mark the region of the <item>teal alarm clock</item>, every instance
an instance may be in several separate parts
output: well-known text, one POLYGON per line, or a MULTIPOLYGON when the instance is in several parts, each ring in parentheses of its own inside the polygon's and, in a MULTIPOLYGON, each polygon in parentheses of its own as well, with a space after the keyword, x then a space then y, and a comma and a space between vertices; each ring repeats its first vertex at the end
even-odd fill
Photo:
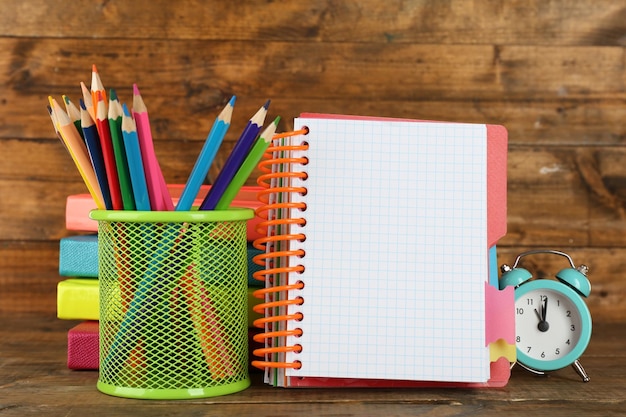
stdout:
POLYGON ((535 250, 519 254, 512 267, 506 264, 501 267, 500 289, 513 285, 515 294, 515 313, 517 362, 524 368, 536 374, 542 374, 572 365, 584 382, 588 382, 589 378, 579 360, 589 343, 592 331, 591 314, 584 300, 590 293, 592 287, 587 277, 588 267, 583 264, 576 268, 571 257, 563 252, 552 250, 535 250), (518 267, 519 261, 526 256, 539 253, 559 255, 568 259, 570 267, 560 271, 555 275, 556 279, 534 278, 528 270, 518 267))

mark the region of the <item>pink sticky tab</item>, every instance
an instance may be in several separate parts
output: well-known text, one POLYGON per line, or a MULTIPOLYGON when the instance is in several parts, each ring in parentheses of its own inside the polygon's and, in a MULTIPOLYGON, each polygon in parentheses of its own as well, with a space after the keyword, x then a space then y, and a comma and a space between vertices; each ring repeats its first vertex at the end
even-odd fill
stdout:
POLYGON ((515 334, 514 297, 513 287, 509 286, 502 290, 497 289, 485 282, 486 312, 485 329, 486 345, 495 342, 499 339, 504 339, 507 343, 514 344, 515 334))

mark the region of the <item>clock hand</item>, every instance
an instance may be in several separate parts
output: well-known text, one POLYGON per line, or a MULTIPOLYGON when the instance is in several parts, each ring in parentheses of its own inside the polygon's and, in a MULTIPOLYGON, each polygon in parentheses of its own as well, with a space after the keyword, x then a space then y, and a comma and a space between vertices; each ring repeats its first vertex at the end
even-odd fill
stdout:
POLYGON ((537 327, 540 332, 544 332, 548 331, 549 327, 549 323, 545 320, 547 312, 547 297, 546 297, 541 307, 541 313, 536 309, 534 309, 535 312, 539 320, 538 326, 537 327))

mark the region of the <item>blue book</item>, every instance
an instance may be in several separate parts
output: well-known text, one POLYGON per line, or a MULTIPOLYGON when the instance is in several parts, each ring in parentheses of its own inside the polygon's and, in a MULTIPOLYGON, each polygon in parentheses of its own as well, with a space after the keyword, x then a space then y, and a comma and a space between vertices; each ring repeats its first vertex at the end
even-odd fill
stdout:
POLYGON ((67 237, 60 239, 59 268, 59 275, 69 277, 77 277, 98 278, 98 245, 97 234, 89 234, 87 235, 80 235, 67 237))
MULTIPOLYGON (((98 278, 98 243, 97 234, 87 234, 67 237, 60 239, 59 272, 61 276, 69 277, 98 278)), ((264 268, 253 262, 253 257, 263 252, 253 247, 249 242, 247 246, 248 258, 248 287, 263 287, 264 283, 253 278, 253 273, 264 268)))

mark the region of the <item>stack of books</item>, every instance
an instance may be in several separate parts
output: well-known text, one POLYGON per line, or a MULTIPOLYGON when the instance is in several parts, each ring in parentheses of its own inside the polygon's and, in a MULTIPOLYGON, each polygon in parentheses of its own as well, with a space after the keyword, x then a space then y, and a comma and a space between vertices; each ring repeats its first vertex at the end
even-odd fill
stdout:
MULTIPOLYGON (((64 320, 77 320, 81 322, 68 331, 68 368, 79 370, 96 370, 99 366, 99 340, 98 331, 99 309, 98 250, 97 222, 89 218, 89 211, 96 209, 96 205, 90 194, 76 194, 68 196, 66 204, 66 229, 75 235, 60 238, 59 273, 63 278, 57 285, 57 318, 64 320)), ((261 252, 252 246, 252 241, 258 237, 257 227, 260 219, 255 217, 247 223, 248 257, 248 309, 249 345, 252 350, 256 344, 252 339, 255 333, 260 332, 251 323, 261 316, 253 311, 253 307, 262 301, 252 296, 255 289, 264 286, 262 282, 255 280, 252 275, 261 268, 251 260, 261 252)), ((242 188, 237 195, 232 206, 255 209, 261 205, 256 197, 260 187, 248 186, 242 188)), ((185 185, 168 185, 175 205, 185 185)), ((202 186, 194 205, 199 206, 211 186, 202 186)))

